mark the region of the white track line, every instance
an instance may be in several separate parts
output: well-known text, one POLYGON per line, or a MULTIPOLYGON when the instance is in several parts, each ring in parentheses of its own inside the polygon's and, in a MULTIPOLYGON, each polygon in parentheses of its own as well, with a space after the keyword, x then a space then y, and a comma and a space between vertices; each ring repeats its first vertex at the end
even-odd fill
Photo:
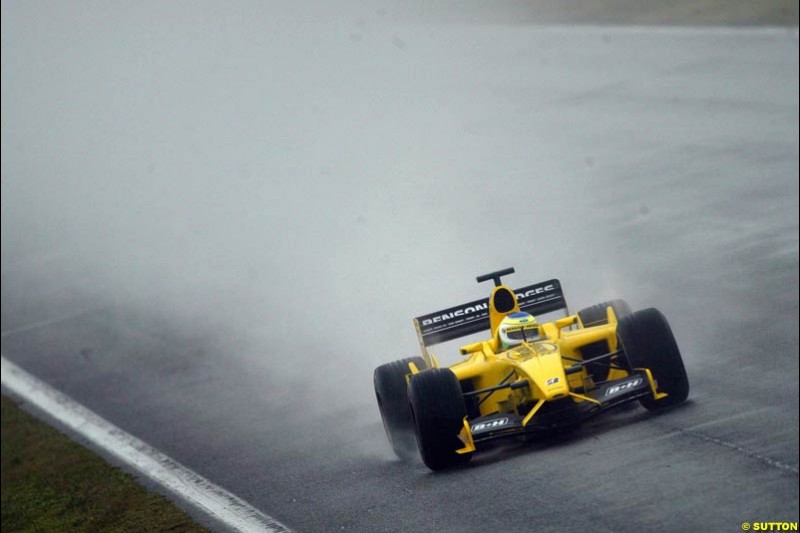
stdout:
POLYGON ((1 356, 2 387, 12 394, 35 406, 93 444, 232 530, 244 532, 279 533, 291 533, 288 528, 273 518, 259 511, 240 498, 211 482, 133 436, 127 433, 20 368, 1 356))
POLYGON ((89 314, 101 311, 106 307, 100 307, 67 313, 53 318, 6 330, 0 334, 3 339, 17 334, 31 331, 51 325, 59 324, 60 323, 89 314))

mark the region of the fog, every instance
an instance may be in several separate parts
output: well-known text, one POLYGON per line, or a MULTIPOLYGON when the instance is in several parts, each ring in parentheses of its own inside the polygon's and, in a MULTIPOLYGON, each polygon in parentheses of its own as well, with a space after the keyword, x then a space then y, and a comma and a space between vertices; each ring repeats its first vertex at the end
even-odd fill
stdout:
MULTIPOLYGON (((2 356, 114 424, 299 531, 459 530, 563 530, 564 515, 586 530, 723 530, 735 520, 797 520, 798 419, 798 40, 796 2, 672 2, 644 7, 634 0, 435 3, 241 2, 2 2, 2 356), (386 441, 372 389, 374 367, 419 352, 411 318, 488 295, 474 276, 510 266, 518 271, 504 280, 515 287, 559 277, 572 311, 613 298, 626 298, 634 309, 655 306, 667 315, 683 355, 692 388, 688 402, 659 416, 636 408, 599 417, 563 440, 483 451, 467 470, 433 476, 420 463, 398 464, 386 441), (705 27, 719 22, 770 27, 705 27), (624 499, 617 496, 622 472, 627 472, 624 499), (583 511, 575 514, 575 491, 582 493, 583 511)), ((455 342, 432 349, 444 363, 456 362, 455 342)))
MULTIPOLYGON (((670 302, 670 293, 713 280, 725 253, 758 239, 783 266, 775 283, 797 283, 797 32, 764 31, 744 43, 722 30, 668 33, 620 28, 434 24, 407 15, 394 5, 304 5, 136 2, 131 4, 2 3, 2 264, 4 281, 70 285, 70 298, 38 321, 84 306, 130 305, 225 344, 236 337, 244 363, 270 366, 290 352, 299 366, 276 371, 299 375, 312 360, 330 375, 354 375, 360 393, 368 394, 373 366, 417 351, 411 317, 484 296, 488 287, 475 285, 474 275, 515 265, 514 287, 558 276, 574 309, 613 297, 627 297, 636 308, 670 302), (766 55, 795 69, 782 70, 761 59, 766 55)), ((702 312, 714 310, 715 302, 693 302, 690 291, 685 297, 702 312)), ((726 282, 735 291, 749 271, 726 282)))

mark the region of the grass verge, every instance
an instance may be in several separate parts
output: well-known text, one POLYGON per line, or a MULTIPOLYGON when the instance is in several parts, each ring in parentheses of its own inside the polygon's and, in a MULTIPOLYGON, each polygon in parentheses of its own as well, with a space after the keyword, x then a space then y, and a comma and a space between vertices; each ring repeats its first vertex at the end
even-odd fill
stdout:
POLYGON ((108 464, 100 457, 22 410, 10 399, 3 395, 1 417, 2 470, 0 483, 2 495, 1 525, 3 533, 16 532, 67 531, 72 532, 148 532, 155 531, 190 532, 203 532, 207 530, 194 523, 185 512, 177 508, 162 496, 148 491, 130 475, 108 464))

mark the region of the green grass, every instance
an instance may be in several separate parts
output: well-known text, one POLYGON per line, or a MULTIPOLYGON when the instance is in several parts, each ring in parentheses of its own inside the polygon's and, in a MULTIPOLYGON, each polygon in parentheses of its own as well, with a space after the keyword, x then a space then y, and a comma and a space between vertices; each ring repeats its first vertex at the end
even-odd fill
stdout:
POLYGON ((187 514, 159 495, 148 491, 136 482, 132 476, 110 465, 97 455, 18 408, 12 400, 3 396, 1 425, 2 463, 1 485, 2 499, 2 533, 19 532, 161 532, 200 532, 206 530, 191 521, 187 514))

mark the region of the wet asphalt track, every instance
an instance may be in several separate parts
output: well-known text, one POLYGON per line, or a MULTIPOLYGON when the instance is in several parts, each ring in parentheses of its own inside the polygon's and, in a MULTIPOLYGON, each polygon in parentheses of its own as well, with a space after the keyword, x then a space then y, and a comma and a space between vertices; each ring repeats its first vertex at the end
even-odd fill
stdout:
MULTIPOLYGON (((131 208, 160 201, 156 190, 134 191, 127 204, 108 192, 80 201, 81 192, 60 191, 88 213, 60 219, 35 203, 50 204, 42 184, 14 180, 22 171, 45 172, 21 150, 30 132, 7 131, 18 119, 4 108, 3 147, 2 353, 15 363, 297 531, 738 531, 742 521, 798 521, 798 47, 796 30, 492 28, 407 29, 387 38, 382 54, 397 54, 389 64, 358 55, 349 75, 301 97, 316 103, 319 128, 308 166, 294 169, 315 177, 271 181, 260 174, 270 162, 242 171, 224 187, 213 176, 185 185, 192 209, 131 208), (406 465, 392 458, 370 388, 373 367, 417 350, 410 317, 484 295, 473 275, 511 265, 517 267, 514 286, 559 276, 573 309, 622 296, 636 308, 656 306, 668 316, 682 348, 692 387, 689 403, 655 417, 639 407, 595 419, 573 434, 539 442, 502 446, 477 456, 467 468, 433 475, 420 463, 406 465), (358 85, 375 117, 347 117, 346 111, 362 109, 345 95, 358 85), (188 227, 197 232, 188 245, 175 236, 188 227), (262 195, 279 187, 279 202, 262 195), (354 141, 337 136, 352 127, 354 141)), ((374 36, 357 23, 359 35, 341 33, 347 47, 374 36)), ((284 154, 278 173, 293 174, 284 154)), ((164 193, 178 203, 179 187, 164 193)))

